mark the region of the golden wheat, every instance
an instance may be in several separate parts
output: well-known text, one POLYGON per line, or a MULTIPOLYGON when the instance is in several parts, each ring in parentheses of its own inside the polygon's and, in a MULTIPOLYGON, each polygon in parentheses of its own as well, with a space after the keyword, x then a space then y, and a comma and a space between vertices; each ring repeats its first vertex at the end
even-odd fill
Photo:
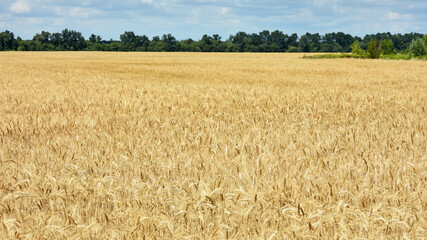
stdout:
POLYGON ((347 59, 318 60, 302 59, 300 54, 217 54, 183 53, 35 53, 2 52, 0 58, 0 236, 4 239, 153 239, 293 239, 425 239, 427 235, 427 112, 427 62, 347 59))

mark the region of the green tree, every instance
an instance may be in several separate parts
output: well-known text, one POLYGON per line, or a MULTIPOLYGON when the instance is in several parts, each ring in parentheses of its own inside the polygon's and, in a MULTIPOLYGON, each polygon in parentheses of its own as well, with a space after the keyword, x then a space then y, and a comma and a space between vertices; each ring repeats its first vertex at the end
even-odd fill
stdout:
POLYGON ((392 55, 396 54, 395 46, 394 45, 393 41, 389 39, 386 39, 382 41, 381 46, 382 50, 382 54, 387 55, 392 55))
POLYGON ((102 38, 98 35, 92 34, 91 35, 88 40, 87 46, 85 50, 90 51, 104 51, 109 50, 107 44, 101 42, 102 38))
POLYGON ((55 50, 55 47, 52 41, 52 34, 48 32, 44 31, 40 32, 42 33, 37 33, 33 38, 33 43, 30 45, 33 47, 29 48, 33 51, 51 51, 55 50))
POLYGON ((292 35, 286 38, 286 43, 287 47, 292 46, 294 47, 298 47, 298 35, 295 33, 292 34, 292 35))
MULTIPOLYGON (((224 47, 222 46, 221 37, 217 34, 212 35, 214 36, 209 36, 205 34, 197 43, 196 41, 197 48, 191 47, 198 51, 207 52, 220 52, 224 51, 224 47)), ((188 49, 188 47, 183 44, 182 44, 184 47, 188 49)))
POLYGON ((122 43, 120 42, 114 41, 111 39, 110 40, 109 50, 112 51, 120 51, 120 50, 122 47, 122 43))
POLYGON ((298 47, 298 42, 297 44, 298 36, 297 34, 293 35, 290 37, 282 32, 283 31, 274 30, 276 31, 271 32, 270 37, 270 41, 273 46, 272 45, 272 49, 276 49, 275 52, 283 52, 287 50, 289 44, 288 39, 292 38, 291 39, 291 44, 296 44, 292 46, 298 47), (294 41, 295 39, 295 43, 294 41))
POLYGON ((337 32, 339 33, 333 33, 331 34, 334 41, 338 43, 341 47, 343 52, 348 52, 350 51, 350 47, 354 40, 352 36, 348 34, 346 34, 342 32, 337 32))
POLYGON ((0 50, 15 50, 17 43, 14 37, 14 34, 11 32, 7 30, 5 31, 0 33, 0 50))
POLYGON ((149 44, 147 49, 148 51, 157 52, 162 52, 166 51, 166 47, 167 47, 166 43, 163 41, 161 41, 159 36, 154 36, 149 44))
POLYGON ((367 50, 367 54, 369 58, 376 59, 380 57, 381 51, 381 41, 377 40, 377 39, 375 36, 374 39, 373 39, 369 42, 367 50))
POLYGON ((63 44, 64 44, 66 49, 64 50, 76 51, 83 50, 87 45, 85 40, 81 33, 73 30, 64 29, 61 34, 63 44))
POLYGON ((142 36, 137 35, 135 41, 136 39, 136 50, 139 51, 147 51, 148 46, 150 41, 149 39, 146 35, 142 35, 142 36))
MULTIPOLYGON (((231 42, 237 49, 237 52, 242 52, 247 48, 246 46, 249 42, 249 36, 247 33, 243 32, 238 32, 236 35, 232 36, 231 35, 229 40, 231 41, 231 42)), ((236 49, 233 49, 234 52, 236 49)))
POLYGON ((179 45, 180 50, 184 52, 199 52, 201 51, 199 47, 197 42, 190 38, 191 39, 187 39, 180 42, 179 45))
POLYGON ((288 50, 286 51, 291 52, 298 52, 298 48, 294 46, 289 46, 288 50))
POLYGON ((417 39, 412 41, 412 42, 410 45, 409 50, 411 54, 412 55, 416 57, 426 55, 427 53, 426 47, 424 44, 423 40, 420 38, 417 39))
POLYGON ((17 49, 19 51, 29 51, 30 49, 30 44, 34 41, 26 40, 22 40, 18 42, 18 46, 17 49))
POLYGON ((320 51, 325 52, 341 52, 344 50, 342 46, 342 45, 339 44, 336 39, 342 36, 342 34, 337 35, 336 33, 328 33, 323 36, 321 46, 320 51))
POLYGON ((259 33, 259 34, 261 41, 262 44, 267 43, 270 41, 270 31, 266 30, 263 31, 259 33))
POLYGON ((91 35, 88 40, 90 41, 88 42, 95 43, 97 39, 96 40, 96 35, 95 34, 91 34, 91 35))
POLYGON ((310 52, 310 45, 308 39, 309 38, 305 35, 302 35, 299 41, 299 48, 301 52, 310 52))
POLYGON ((177 41, 175 37, 170 34, 164 34, 162 37, 161 41, 163 42, 165 47, 164 47, 163 51, 169 51, 167 52, 173 51, 177 51, 177 41))
POLYGON ((352 53, 352 54, 361 55, 363 55, 364 54, 362 48, 361 48, 358 40, 357 40, 351 45, 352 53))
MULTIPOLYGON (((126 51, 147 51, 150 41, 146 35, 138 36, 140 35, 135 35, 134 32, 128 31, 127 30, 124 34, 120 35, 121 44, 122 48, 121 50, 126 51)), ((97 41, 99 40, 99 43, 101 40, 99 36, 99 39, 97 37, 97 41)))
POLYGON ((50 39, 52 44, 54 45, 56 50, 65 50, 64 45, 63 47, 63 42, 62 37, 60 33, 54 33, 52 34, 50 39))
POLYGON ((427 49, 427 34, 425 34, 423 38, 424 40, 424 44, 427 49))
POLYGON ((233 37, 231 36, 230 35, 230 39, 224 42, 225 52, 239 52, 240 50, 237 44, 234 44, 231 39, 233 37))
POLYGON ((123 49, 121 50, 128 51, 135 51, 136 47, 136 36, 134 32, 130 31, 125 31, 124 34, 120 35, 121 44, 123 49))
POLYGON ((319 33, 312 34, 308 33, 306 33, 306 35, 308 39, 311 46, 310 49, 313 52, 317 52, 319 51, 321 46, 320 45, 321 37, 319 33))
POLYGON ((33 41, 38 41, 42 43, 42 44, 49 43, 51 38, 51 34, 48 32, 42 31, 41 33, 37 33, 33 38, 33 41))
POLYGON ((218 41, 220 42, 222 38, 219 34, 213 34, 212 38, 213 36, 213 40, 218 41))
POLYGON ((213 38, 205 34, 200 41, 198 41, 199 48, 200 48, 202 52, 212 52, 213 50, 213 38))

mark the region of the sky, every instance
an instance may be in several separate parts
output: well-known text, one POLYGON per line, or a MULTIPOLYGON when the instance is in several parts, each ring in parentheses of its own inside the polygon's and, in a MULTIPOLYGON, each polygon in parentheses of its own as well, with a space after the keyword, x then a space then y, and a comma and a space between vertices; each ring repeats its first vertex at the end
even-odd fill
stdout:
POLYGON ((217 33, 225 39, 241 30, 248 33, 257 33, 263 30, 280 30, 287 34, 296 33, 300 35, 308 32, 321 34, 335 32, 342 32, 360 36, 377 32, 408 33, 412 32, 427 33, 427 0, 419 0, 400 1, 394 0, 368 0, 350 1, 328 0, 266 0, 262 1, 240 0, 113 0, 0 0, 0 31, 8 30, 24 39, 31 39, 37 33, 42 31, 61 32, 64 28, 81 32, 87 39, 92 33, 100 36, 106 40, 112 39, 117 40, 124 31, 132 31, 139 35, 146 35, 150 38, 170 33, 180 40, 191 38, 198 41, 204 34, 212 35, 217 33))

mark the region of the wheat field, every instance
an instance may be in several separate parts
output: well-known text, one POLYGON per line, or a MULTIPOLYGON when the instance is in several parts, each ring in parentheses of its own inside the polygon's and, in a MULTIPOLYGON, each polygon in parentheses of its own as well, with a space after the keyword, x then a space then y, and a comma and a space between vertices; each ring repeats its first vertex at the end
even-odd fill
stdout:
POLYGON ((0 60, 0 239, 427 239, 427 63, 423 61, 365 60, 355 59, 303 59, 301 54, 111 53, 75 52, 35 53, 2 52, 0 60))

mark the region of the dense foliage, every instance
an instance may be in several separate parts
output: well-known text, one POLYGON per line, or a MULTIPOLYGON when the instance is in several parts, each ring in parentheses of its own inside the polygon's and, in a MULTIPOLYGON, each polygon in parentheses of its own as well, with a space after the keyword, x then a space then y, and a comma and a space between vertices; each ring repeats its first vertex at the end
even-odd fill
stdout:
POLYGON ((412 42, 409 49, 410 49, 410 51, 411 55, 413 55, 417 57, 422 56, 427 54, 426 47, 422 39, 420 38, 417 39, 412 41, 412 42))
POLYGON ((382 41, 381 46, 382 54, 387 55, 391 55, 396 54, 395 46, 394 45, 393 41, 389 39, 386 39, 382 41))
POLYGON ((380 33, 367 35, 363 38, 340 32, 328 33, 324 35, 307 33, 299 37, 296 33, 289 35, 277 30, 272 32, 265 30, 259 33, 251 33, 239 32, 225 40, 215 33, 213 36, 205 35, 198 41, 192 39, 178 40, 170 34, 165 34, 161 37, 155 35, 151 40, 145 35, 137 35, 131 31, 127 31, 120 35, 120 40, 103 40, 101 36, 93 34, 86 40, 81 33, 73 30, 64 29, 61 33, 51 33, 44 31, 38 33, 30 40, 23 40, 19 37, 15 38, 14 34, 7 30, 0 33, 0 50, 7 51, 13 50, 26 51, 164 51, 171 52, 175 51, 188 52, 353 52, 357 51, 360 54, 367 50, 369 55, 369 50, 371 45, 371 54, 378 55, 378 51, 382 42, 383 47, 382 54, 391 54, 396 52, 404 52, 408 51, 410 44, 416 39, 424 37, 424 41, 427 41, 427 37, 419 33, 396 34, 386 33, 380 33), (373 39, 377 39, 376 45, 372 48, 373 39), (357 45, 356 51, 353 47, 356 41, 357 45))
POLYGON ((375 38, 369 42, 367 50, 367 56, 372 59, 379 58, 381 54, 381 41, 379 41, 375 38))
POLYGON ((358 40, 356 40, 351 46, 352 52, 351 50, 352 54, 363 55, 364 53, 364 52, 361 48, 358 40))

